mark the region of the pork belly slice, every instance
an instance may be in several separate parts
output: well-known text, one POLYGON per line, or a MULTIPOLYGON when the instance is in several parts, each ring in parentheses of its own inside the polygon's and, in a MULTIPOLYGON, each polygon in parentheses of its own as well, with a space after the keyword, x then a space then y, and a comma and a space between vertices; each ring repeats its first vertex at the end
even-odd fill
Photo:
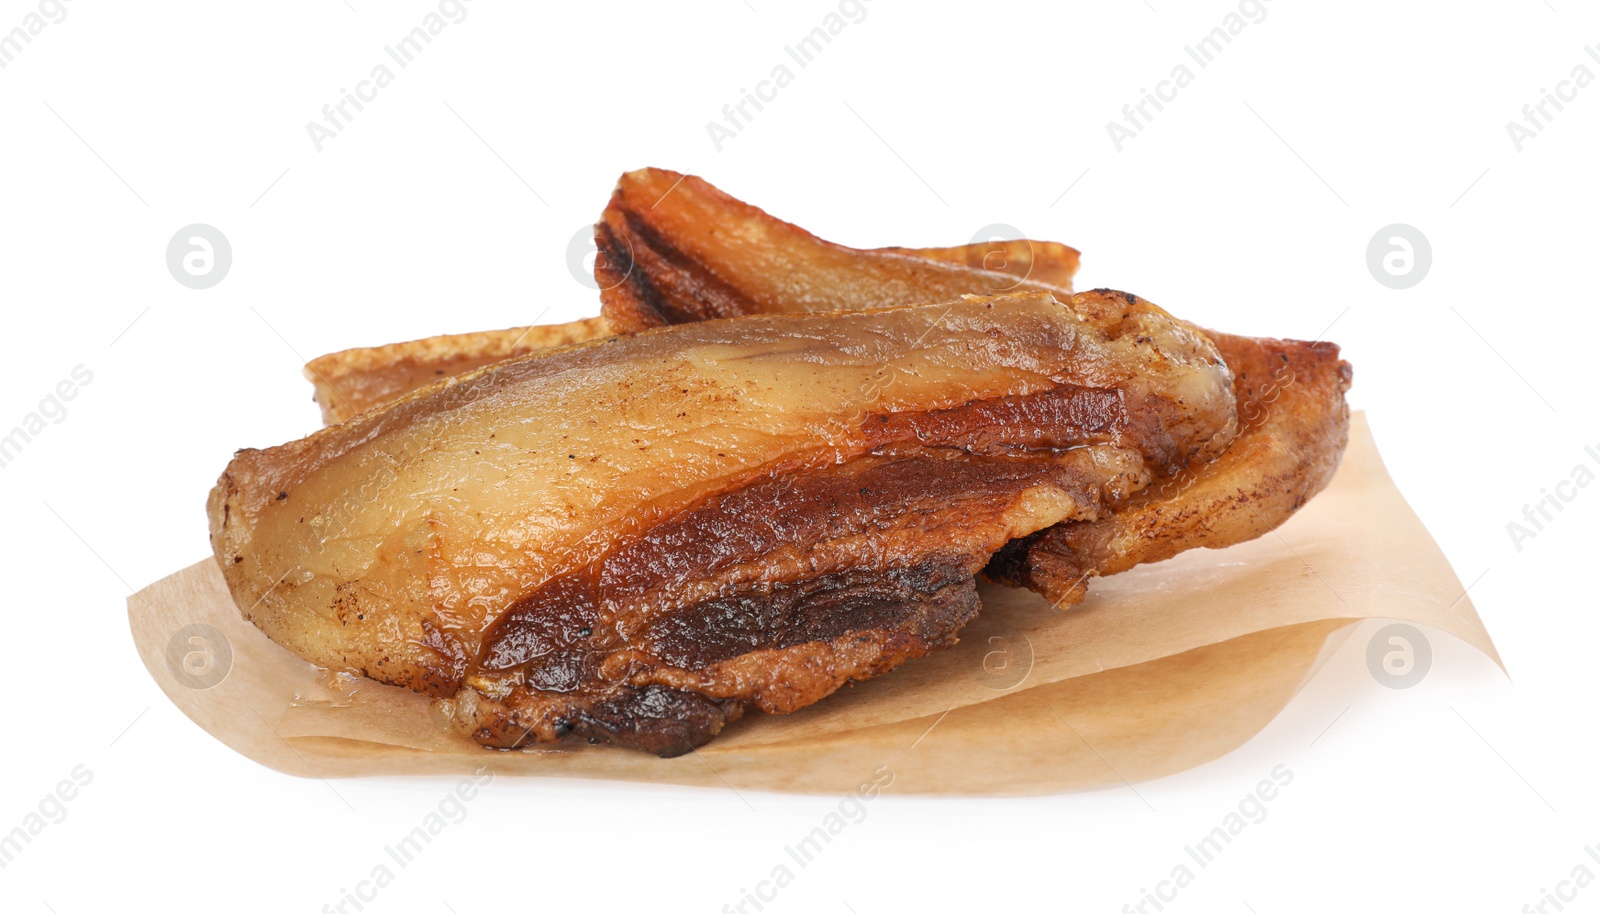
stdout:
POLYGON ((238 605, 269 636, 312 662, 431 694, 464 730, 488 746, 519 746, 580 737, 673 754, 704 742, 747 707, 786 712, 949 643, 977 608, 971 578, 1004 543, 1061 522, 1102 518, 1178 455, 1204 451, 1235 415, 1231 374, 1181 327, 1140 316, 1110 335, 1046 293, 1025 294, 862 312, 760 316, 683 325, 575 345, 451 378, 294 443, 236 454, 210 497, 213 550, 238 605))
POLYGON ((967 294, 996 294, 1011 291, 1047 291, 1066 299, 1079 253, 1066 245, 1047 242, 986 243, 958 248, 861 250, 831 243, 723 192, 702 179, 664 169, 646 168, 622 175, 594 231, 598 253, 593 269, 601 290, 602 314, 615 332, 745 314, 867 309, 948 300, 967 294))

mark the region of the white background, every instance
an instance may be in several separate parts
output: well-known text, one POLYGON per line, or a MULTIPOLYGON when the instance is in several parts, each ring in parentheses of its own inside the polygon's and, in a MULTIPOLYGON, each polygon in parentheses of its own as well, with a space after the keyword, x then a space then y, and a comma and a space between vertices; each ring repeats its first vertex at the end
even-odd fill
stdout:
MULTIPOLYGON (((1261 825, 1252 826, 1167 907, 1172 911, 1519 911, 1568 877, 1600 837, 1594 730, 1597 697, 1595 563, 1600 486, 1589 486, 1519 551, 1506 526, 1600 448, 1594 376, 1600 84, 1583 90, 1519 153, 1505 126, 1582 63, 1599 76, 1600 14, 1573 0, 1498 0, 1474 4, 1276 0, 1203 71, 1182 52, 1238 7, 1226 1, 941 5, 875 0, 803 71, 782 53, 838 6, 817 2, 530 4, 477 0, 319 153, 305 130, 433 8, 428 2, 120 3, 72 0, 65 21, 47 26, 0 73, 0 296, 4 317, 0 426, 8 430, 79 364, 94 373, 67 411, 0 472, 6 577, 1 832, 18 824, 78 764, 94 779, 0 874, 4 909, 75 914, 154 898, 163 910, 319 911, 364 877, 383 849, 436 805, 453 780, 303 781, 260 768, 215 742, 171 706, 141 667, 126 627, 125 596, 207 554, 204 496, 233 449, 298 438, 318 424, 300 362, 336 348, 590 315, 598 304, 567 268, 567 242, 600 212, 618 173, 649 164, 691 172, 827 238, 859 246, 958 244, 995 222, 1084 251, 1079 286, 1133 290, 1198 323, 1244 333, 1337 340, 1356 367, 1352 403, 1367 411, 1392 474, 1466 583, 1512 675, 1440 634, 1430 677, 1406 692, 1381 688, 1365 669, 1363 628, 1266 732, 1222 760, 1158 783, 1019 801, 882 798, 767 908, 772 911, 1124 910, 1277 764, 1296 773, 1261 825), (216 225, 233 244, 232 270, 216 288, 193 292, 168 275, 163 252, 180 226, 216 225), (1432 241, 1432 271, 1408 291, 1385 289, 1367 272, 1365 247, 1382 225, 1413 224, 1432 241), (794 81, 718 152, 705 126, 781 62, 796 70, 794 81), (1182 62, 1194 81, 1119 153, 1105 126, 1182 62)), ((818 824, 839 799, 503 778, 367 908, 370 912, 613 907, 720 911, 783 861, 782 848, 818 824)), ((0 31, 21 24, 38 3, 3 0, 0 31)), ((1600 910, 1599 882, 1572 909, 1600 910)))

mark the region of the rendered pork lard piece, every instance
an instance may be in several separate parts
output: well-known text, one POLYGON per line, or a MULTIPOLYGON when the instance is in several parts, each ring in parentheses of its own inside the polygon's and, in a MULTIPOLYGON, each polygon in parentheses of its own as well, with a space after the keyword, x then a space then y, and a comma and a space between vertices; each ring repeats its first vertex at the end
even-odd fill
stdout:
POLYGON ((1220 453, 1218 430, 1236 424, 1232 377, 1204 338, 1148 312, 1090 321, 1079 310, 1116 309, 1115 299, 1074 309, 1044 293, 868 311, 751 317, 670 327, 565 347, 447 379, 294 443, 235 455, 209 502, 214 552, 238 606, 271 637, 313 663, 431 694, 463 730, 489 746, 513 746, 587 737, 674 755, 706 741, 748 707, 784 713, 948 644, 978 609, 973 577, 1004 544, 1062 522, 1102 519, 1179 454, 1220 453))
POLYGON ((603 315, 614 332, 751 313, 780 313, 872 308, 949 300, 965 294, 996 294, 1012 291, 1047 291, 1066 298, 1079 253, 1062 244, 1034 242, 977 244, 960 248, 860 250, 832 243, 724 193, 701 178, 650 167, 622 175, 594 231, 598 254, 593 270, 601 291, 603 315))

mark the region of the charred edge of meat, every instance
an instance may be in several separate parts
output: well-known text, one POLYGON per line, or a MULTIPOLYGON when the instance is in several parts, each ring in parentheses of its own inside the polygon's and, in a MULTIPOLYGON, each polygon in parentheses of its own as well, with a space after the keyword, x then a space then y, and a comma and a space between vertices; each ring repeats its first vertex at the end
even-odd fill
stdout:
MULTIPOLYGON (((762 481, 719 495, 662 522, 592 566, 554 578, 518 600, 490 627, 475 665, 488 692, 512 675, 511 693, 499 702, 467 700, 466 725, 478 740, 497 747, 565 738, 584 719, 581 712, 604 699, 612 709, 626 707, 627 689, 670 681, 693 690, 710 681, 725 683, 706 699, 736 698, 766 710, 791 710, 817 701, 849 680, 865 679, 953 641, 955 630, 979 610, 972 577, 1009 533, 1008 512, 1028 494, 1048 489, 1063 494, 1090 516, 1144 483, 1142 466, 1129 451, 1120 470, 1088 456, 968 457, 940 449, 916 454, 862 458, 818 473, 762 481), (828 550, 868 532, 885 537, 870 548, 878 565, 826 566, 828 550), (764 676, 739 678, 738 665, 761 654, 764 676), (595 686, 609 683, 614 690, 592 695, 595 686), (911 541, 892 546, 896 533, 911 541)), ((638 726, 584 729, 584 737, 641 746, 676 742, 681 732, 661 738, 647 714, 638 726)), ((716 721, 702 718, 700 735, 716 721)))
POLYGON ((874 634, 899 631, 928 646, 940 644, 965 620, 965 585, 973 574, 973 561, 944 557, 886 571, 854 569, 695 603, 652 622, 643 635, 655 655, 670 664, 683 669, 703 669, 753 651, 782 649, 810 642, 829 642, 847 638, 859 641, 874 634), (940 595, 952 589, 963 596, 952 603, 941 602, 940 595))
POLYGON ((610 212, 596 226, 597 257, 596 274, 601 290, 602 310, 612 327, 628 330, 740 315, 749 311, 746 296, 710 272, 699 260, 681 249, 638 214, 623 209, 619 226, 610 212))
POLYGON ((577 712, 569 722, 571 739, 585 741, 591 744, 610 743, 650 752, 664 758, 676 757, 704 745, 721 732, 726 725, 742 718, 746 705, 736 700, 715 700, 696 693, 651 685, 643 688, 627 688, 615 697, 600 700, 577 712))
MULTIPOLYGON (((786 668, 788 685, 805 695, 795 706, 810 704, 852 681, 864 680, 955 643, 957 632, 980 611, 971 560, 946 556, 886 572, 854 568, 802 581, 784 582, 691 605, 654 622, 645 640, 663 659, 714 673, 719 663, 759 651, 776 652, 770 662, 786 668), (818 649, 788 658, 776 653, 807 646, 818 649), (815 657, 849 660, 824 666, 813 662, 815 657)), ((500 702, 477 701, 472 736, 486 747, 507 748, 572 741, 610 743, 672 757, 703 745, 752 706, 785 708, 794 698, 761 694, 724 698, 653 682, 621 682, 601 691, 556 692, 518 688, 500 702)))
POLYGON ((603 219, 594 226, 597 255, 594 265, 594 274, 601 291, 602 313, 610 326, 619 332, 686 321, 688 317, 673 312, 638 264, 632 245, 619 236, 609 221, 603 219))

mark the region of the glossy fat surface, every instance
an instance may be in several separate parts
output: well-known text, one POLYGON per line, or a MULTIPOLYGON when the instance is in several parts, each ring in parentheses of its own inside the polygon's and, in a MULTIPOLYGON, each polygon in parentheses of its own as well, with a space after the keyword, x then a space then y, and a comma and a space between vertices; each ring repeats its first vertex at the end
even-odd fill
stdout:
MULTIPOLYGON (((1228 374, 1178 324, 1152 325, 1113 339, 1045 293, 868 312, 747 318, 662 329, 509 362, 428 388, 394 405, 279 448, 240 452, 212 496, 214 549, 239 603, 259 626, 315 662, 438 693, 450 690, 476 651, 485 626, 519 597, 557 575, 585 565, 707 495, 779 475, 835 465, 887 444, 873 419, 946 411, 1070 387, 1113 390, 1131 404, 1162 398, 1174 416, 1196 416, 1180 447, 1197 447, 1233 409, 1228 374)), ((1143 407, 1104 418, 1110 426, 1083 440, 1045 441, 1027 421, 1008 432, 1025 448, 1058 448, 1098 442, 1157 445, 1174 433, 1143 407)), ((916 423, 904 423, 904 442, 963 448, 983 428, 957 423, 952 442, 916 423)))

